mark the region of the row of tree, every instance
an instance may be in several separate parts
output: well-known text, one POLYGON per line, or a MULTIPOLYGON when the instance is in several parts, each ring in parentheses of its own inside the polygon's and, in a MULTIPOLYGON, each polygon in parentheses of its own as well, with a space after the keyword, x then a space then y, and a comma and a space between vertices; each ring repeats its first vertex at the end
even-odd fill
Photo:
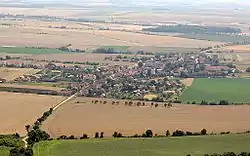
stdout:
MULTIPOLYGON (((204 156, 250 156, 250 153, 246 152, 242 152, 239 154, 237 154, 233 152, 226 152, 222 154, 215 154, 217 153, 211 154, 204 154, 204 156)), ((193 156, 191 154, 187 154, 186 156, 193 156)))

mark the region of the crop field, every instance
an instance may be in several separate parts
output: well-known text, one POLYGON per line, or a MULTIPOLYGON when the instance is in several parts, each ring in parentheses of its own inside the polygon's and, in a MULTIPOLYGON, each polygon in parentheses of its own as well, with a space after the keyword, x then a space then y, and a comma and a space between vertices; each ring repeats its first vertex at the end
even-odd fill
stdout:
POLYGON ((17 132, 21 134, 23 136, 26 132, 25 128, 24 126, 28 124, 33 124, 35 120, 43 114, 43 112, 48 110, 48 109, 62 101, 64 99, 63 97, 47 96, 37 95, 12 93, 0 92, 0 100, 1 98, 0 110, 2 110, 0 120, 1 125, 0 128, 0 134, 13 134, 17 132))
POLYGON ((232 50, 237 53, 250 53, 250 45, 236 45, 234 46, 229 46, 222 49, 223 50, 229 50, 227 51, 232 50))
POLYGON ((191 86, 186 89, 182 95, 181 94, 180 100, 186 103, 195 101, 199 103, 203 100, 205 100, 209 102, 218 102, 221 100, 228 100, 229 102, 240 103, 250 103, 250 96, 249 98, 250 88, 248 87, 250 84, 250 79, 243 79, 211 78, 212 79, 206 78, 196 78, 191 86))
POLYGON ((0 156, 9 156, 9 148, 0 146, 0 156))
MULTIPOLYGON (((82 62, 88 62, 105 63, 105 64, 107 63, 112 65, 113 64, 130 65, 136 64, 132 62, 117 62, 113 61, 105 60, 105 57, 113 57, 113 58, 119 55, 120 54, 104 54, 90 53, 86 53, 80 54, 72 53, 70 54, 54 54, 40 55, 36 55, 30 56, 28 57, 37 60, 48 60, 53 61, 51 60, 56 60, 64 62, 65 61, 82 62)), ((130 54, 132 55, 125 55, 128 56, 135 56, 135 54, 130 54)))
POLYGON ((175 156, 179 156, 189 154, 196 156, 202 156, 207 153, 211 154, 215 153, 234 152, 239 153, 243 151, 249 152, 250 136, 248 135, 229 135, 225 136, 211 136, 197 137, 167 138, 145 139, 112 139, 86 140, 56 141, 41 142, 35 145, 34 150, 36 156, 69 156, 67 155, 80 156, 84 155, 93 156, 143 156, 164 156, 168 155, 175 156))
POLYGON ((49 86, 48 84, 47 87, 45 83, 44 85, 42 84, 18 84, 14 83, 10 84, 5 83, 1 84, 0 83, 0 88, 2 87, 7 88, 5 87, 10 88, 21 88, 30 89, 47 90, 54 91, 58 91, 58 92, 62 90, 62 88, 49 86))
POLYGON ((6 53, 23 54, 43 54, 58 53, 63 53, 63 51, 56 49, 47 49, 43 48, 41 49, 37 48, 33 48, 17 47, 0 47, 0 52, 6 53))
POLYGON ((8 81, 14 80, 14 79, 24 75, 27 75, 34 74, 40 71, 39 69, 23 68, 8 68, 0 67, 0 78, 6 79, 8 81))
MULTIPOLYGON (((121 132, 126 135, 142 134, 145 130, 149 128, 159 135, 164 134, 167 129, 172 130, 181 129, 195 132, 199 131, 203 128, 205 128, 210 132, 220 132, 224 131, 239 132, 245 131, 250 128, 250 113, 249 115, 250 106, 246 105, 234 106, 219 106, 209 107, 197 105, 174 105, 170 108, 165 108, 161 103, 158 108, 150 107, 151 103, 147 101, 146 106, 125 106, 124 101, 122 101, 118 104, 112 105, 112 100, 107 100, 107 104, 103 104, 99 103, 95 104, 90 101, 95 100, 95 99, 87 98, 76 98, 61 107, 46 121, 42 127, 45 130, 53 137, 57 137, 63 135, 71 135, 80 136, 85 133, 92 137, 94 136, 95 132, 104 132, 106 136, 111 136, 116 131, 121 132)), ((105 100, 103 99, 97 99, 98 100, 105 100)))
MULTIPOLYGON (((113 46, 128 47, 128 46, 134 49, 133 47, 152 47, 152 49, 159 47, 168 48, 174 47, 175 48, 197 48, 206 47, 210 46, 224 44, 221 42, 215 42, 198 40, 190 39, 168 36, 162 36, 142 34, 131 32, 120 31, 114 30, 98 30, 89 28, 89 29, 86 28, 86 24, 82 23, 82 26, 76 25, 76 23, 61 23, 63 22, 53 24, 49 23, 45 24, 40 21, 37 21, 38 25, 35 25, 36 21, 31 22, 30 21, 22 23, 16 23, 14 22, 13 26, 4 26, 0 27, 0 34, 1 32, 0 40, 1 46, 13 46, 22 47, 26 46, 31 47, 41 47, 58 48, 72 43, 72 47, 88 51, 92 50, 99 47, 112 45, 113 46), (54 29, 54 25, 60 26, 65 25, 70 28, 63 29, 55 28, 54 29), (19 36, 18 40, 15 36, 19 36)), ((51 49, 45 53, 53 52, 58 53, 58 51, 51 49)), ((27 50, 23 52, 30 53, 34 53, 34 49, 29 52, 27 50)), ((42 50, 36 50, 36 53, 42 53, 42 50)), ((5 52, 1 48, 0 51, 5 52)), ((139 48, 134 48, 138 51, 139 48)), ((12 24, 10 21, 8 24, 12 24)))
POLYGON ((222 35, 206 34, 185 34, 177 36, 180 37, 187 38, 191 39, 204 40, 210 41, 223 42, 238 43, 237 42, 243 43, 241 42, 248 42, 250 41, 250 37, 248 36, 238 36, 234 35, 236 36, 230 35, 222 35))

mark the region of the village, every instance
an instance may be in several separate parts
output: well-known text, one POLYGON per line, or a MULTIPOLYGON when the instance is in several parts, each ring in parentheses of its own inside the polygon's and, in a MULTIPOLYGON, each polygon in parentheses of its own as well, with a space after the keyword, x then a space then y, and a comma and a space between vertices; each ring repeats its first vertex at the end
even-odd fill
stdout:
POLYGON ((184 91, 185 86, 181 80, 185 78, 194 78, 198 77, 205 78, 213 77, 217 78, 230 77, 234 77, 236 73, 242 72, 234 65, 235 60, 221 60, 218 55, 206 53, 161 53, 153 55, 127 55, 123 54, 119 55, 109 55, 103 59, 116 63, 112 64, 105 64, 97 62, 71 62, 39 60, 29 59, 23 59, 19 57, 12 57, 8 56, 0 58, 0 66, 6 68, 26 68, 39 69, 38 73, 20 76, 11 81, 1 78, 1 83, 21 84, 24 83, 51 83, 55 88, 59 84, 63 84, 63 88, 59 91, 23 89, 2 87, 1 88, 8 91, 22 92, 46 94, 69 96, 78 93, 79 96, 90 97, 96 97, 120 99, 143 100, 163 102, 168 101, 178 102, 177 98, 184 91), (129 65, 124 65, 119 62, 129 62, 129 65), (33 63, 29 61, 36 61, 36 64, 33 63))

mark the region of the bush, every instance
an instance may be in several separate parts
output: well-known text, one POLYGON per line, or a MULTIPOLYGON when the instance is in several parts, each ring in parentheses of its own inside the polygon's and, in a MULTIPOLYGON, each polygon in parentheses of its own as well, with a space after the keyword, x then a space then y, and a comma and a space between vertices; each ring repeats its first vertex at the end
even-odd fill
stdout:
POLYGON ((170 136, 170 131, 168 130, 167 129, 166 134, 167 137, 170 136))
POLYGON ((114 132, 113 135, 113 137, 117 138, 116 137, 118 136, 118 132, 114 132))
POLYGON ((200 134, 203 135, 207 135, 207 130, 206 129, 202 129, 200 134))
POLYGON ((191 132, 187 131, 186 134, 188 136, 192 136, 194 134, 191 132))
POLYGON ((100 138, 104 138, 104 132, 101 132, 100 137, 100 138))
POLYGON ((153 133, 152 130, 150 130, 150 129, 145 132, 146 137, 149 137, 147 138, 152 137, 153 137, 153 133))
POLYGON ((89 139, 89 138, 87 134, 83 134, 83 136, 79 138, 82 139, 89 139))
POLYGON ((95 134, 95 138, 99 138, 99 133, 97 131, 95 134))
POLYGON ((30 148, 24 149, 26 148, 14 148, 10 150, 9 156, 33 156, 33 150, 30 148))
POLYGON ((184 132, 180 130, 177 130, 173 132, 172 136, 185 136, 185 133, 184 132))

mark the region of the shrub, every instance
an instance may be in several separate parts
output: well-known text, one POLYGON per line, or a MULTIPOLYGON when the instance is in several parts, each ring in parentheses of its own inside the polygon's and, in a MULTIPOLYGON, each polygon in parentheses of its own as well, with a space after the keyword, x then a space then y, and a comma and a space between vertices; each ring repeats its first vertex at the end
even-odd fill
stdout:
POLYGON ((99 138, 99 133, 97 131, 95 134, 95 138, 99 138))
POLYGON ((170 136, 170 131, 168 130, 167 129, 166 134, 167 137, 170 136))
POLYGON ((194 134, 193 133, 188 131, 186 131, 186 135, 190 136, 194 134))
POLYGON ((116 137, 118 136, 118 132, 114 132, 113 135, 113 137, 117 138, 116 137))
POLYGON ((153 137, 153 134, 152 129, 151 131, 150 129, 145 132, 146 137, 153 137))
POLYGON ((104 132, 101 132, 100 137, 100 138, 104 138, 104 132))
POLYGON ((71 137, 70 135, 68 139, 73 140, 75 139, 74 135, 71 135, 71 137))
POLYGON ((89 138, 87 134, 83 134, 83 136, 79 138, 82 139, 88 139, 89 138))
POLYGON ((186 134, 184 132, 180 130, 177 130, 173 132, 172 136, 184 136, 186 134))
POLYGON ((207 130, 206 129, 202 129, 200 134, 203 135, 207 135, 207 130))

